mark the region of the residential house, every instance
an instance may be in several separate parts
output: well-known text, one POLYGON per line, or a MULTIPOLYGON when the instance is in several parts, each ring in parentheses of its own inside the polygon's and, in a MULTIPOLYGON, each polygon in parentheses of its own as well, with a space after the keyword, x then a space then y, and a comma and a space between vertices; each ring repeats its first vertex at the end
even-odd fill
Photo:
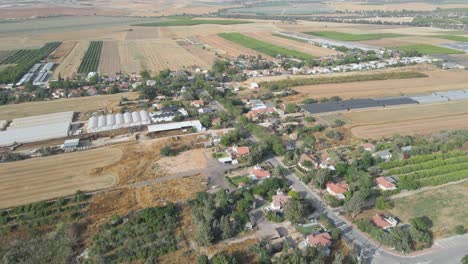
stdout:
POLYGON ((380 157, 382 159, 387 161, 391 159, 392 157, 392 153, 388 150, 383 150, 381 151, 376 152, 372 155, 375 157, 380 157))
POLYGON ((214 126, 220 126, 222 123, 221 119, 218 117, 213 117, 211 121, 211 124, 214 126))
POLYGON ((257 83, 253 82, 252 82, 249 87, 251 89, 259 89, 259 85, 257 83))
POLYGON ((411 151, 412 150, 412 146, 404 146, 406 147, 402 147, 401 150, 404 152, 411 151))
POLYGON ((327 150, 323 150, 321 153, 321 162, 319 165, 320 168, 324 169, 328 169, 333 171, 337 170, 336 169, 333 164, 332 159, 330 158, 328 153, 327 150))
POLYGON ((375 151, 375 145, 371 143, 364 143, 366 144, 362 144, 363 149, 366 151, 372 152, 375 151))
POLYGON ((318 168, 318 162, 315 157, 310 154, 307 154, 305 153, 301 155, 298 164, 298 166, 305 171, 309 171, 314 168, 318 168))
POLYGON ((277 192, 277 194, 272 196, 272 202, 270 206, 271 210, 278 211, 278 210, 282 210, 283 206, 285 205, 289 198, 286 194, 284 194, 282 190, 278 189, 277 192))
POLYGON ((341 200, 346 198, 345 197, 344 193, 345 193, 349 190, 349 186, 346 182, 342 181, 338 183, 328 182, 327 182, 326 186, 327 188, 326 189, 329 194, 341 200))
POLYGON ((255 99, 253 99, 249 101, 250 107, 251 105, 251 110, 253 110, 267 108, 267 105, 261 100, 255 99))
POLYGON ((261 168, 260 166, 256 165, 250 172, 250 178, 254 180, 262 180, 270 177, 270 172, 261 168))
POLYGON ((240 147, 236 146, 233 146, 231 149, 233 153, 237 156, 244 156, 249 154, 249 147, 244 146, 240 147))
POLYGON ((276 112, 275 108, 259 108, 261 109, 257 109, 251 110, 247 113, 245 115, 247 118, 253 121, 257 121, 260 116, 265 115, 272 114, 276 112))
POLYGON ((377 214, 373 216, 371 221, 372 221, 374 225, 385 230, 387 230, 391 228, 396 226, 398 223, 398 222, 395 218, 391 217, 385 217, 381 215, 377 214))
POLYGON ((205 105, 203 104, 205 104, 203 100, 195 100, 191 102, 190 105, 195 107, 199 108, 203 106, 205 105))
POLYGON ((312 247, 321 246, 327 248, 331 246, 332 242, 330 234, 326 232, 322 232, 324 233, 313 234, 309 234, 311 235, 307 236, 307 244, 312 247))
POLYGON ((396 185, 395 184, 395 180, 391 177, 384 177, 382 176, 375 179, 375 181, 376 183, 380 189, 385 191, 389 190, 393 190, 397 189, 396 185))
POLYGON ((202 114, 211 113, 214 111, 210 108, 201 108, 199 109, 198 110, 199 114, 202 114))

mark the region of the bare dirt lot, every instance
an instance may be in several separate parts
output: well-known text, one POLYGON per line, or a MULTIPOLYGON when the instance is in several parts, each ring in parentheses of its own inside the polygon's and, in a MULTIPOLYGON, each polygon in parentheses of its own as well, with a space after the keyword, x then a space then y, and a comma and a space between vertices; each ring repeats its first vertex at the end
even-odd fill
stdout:
POLYGON ((335 96, 337 95, 344 99, 355 98, 382 97, 391 96, 408 95, 460 89, 466 89, 466 84, 468 81, 468 75, 460 71, 453 71, 432 70, 430 71, 421 71, 429 76, 428 77, 420 78, 377 81, 329 84, 294 87, 293 89, 300 94, 287 97, 284 100, 288 102, 299 102, 307 98, 321 98, 335 96))
POLYGON ((158 163, 160 165, 162 170, 169 174, 174 174, 187 172, 195 170, 203 169, 207 167, 207 159, 204 154, 205 150, 203 149, 196 149, 192 150, 186 151, 174 157, 164 157, 159 160, 158 163), (183 166, 174 166, 177 164, 183 164, 183 166))
POLYGON ((117 106, 122 96, 131 99, 138 98, 138 93, 122 93, 110 95, 103 95, 88 97, 75 98, 54 100, 50 101, 34 102, 18 104, 13 104, 0 106, 0 120, 9 120, 20 117, 47 114, 66 111, 85 112, 92 111, 100 109, 104 109, 110 112, 117 106))
POLYGON ((2 208, 35 202, 73 194, 78 190, 89 191, 109 187, 115 184, 117 181, 115 176, 111 174, 103 174, 93 175, 90 170, 100 167, 109 165, 116 162, 120 159, 122 152, 115 148, 102 148, 100 149, 59 155, 22 161, 0 164, 0 207, 2 208))
POLYGON ((111 75, 121 71, 121 67, 120 56, 119 52, 118 45, 115 41, 104 41, 103 44, 102 51, 99 63, 99 67, 98 71, 101 73, 109 74, 111 75))

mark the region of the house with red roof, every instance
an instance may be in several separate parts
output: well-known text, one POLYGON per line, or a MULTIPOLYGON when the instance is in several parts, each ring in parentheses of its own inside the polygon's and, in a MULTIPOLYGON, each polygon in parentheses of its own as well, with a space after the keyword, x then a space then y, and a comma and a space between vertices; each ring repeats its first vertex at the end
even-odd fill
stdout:
POLYGON ((342 181, 338 183, 328 182, 327 181, 326 188, 327 192, 338 199, 345 199, 344 193, 345 193, 349 190, 349 186, 346 182, 342 181))
POLYGON ((391 228, 396 226, 398 223, 398 222, 395 218, 391 217, 385 217, 381 215, 377 214, 373 216, 371 220, 373 224, 382 229, 387 230, 391 228))
POLYGON ((250 171, 250 178, 252 178, 254 180, 263 180, 270 177, 270 172, 266 170, 261 168, 261 167, 257 165, 250 171))
POLYGON ((363 149, 366 151, 372 152, 375 151, 375 145, 371 143, 366 143, 362 144, 363 149))
POLYGON ((276 211, 281 210, 288 200, 290 198, 285 194, 284 194, 282 190, 278 189, 277 192, 277 194, 272 196, 272 202, 270 206, 271 209, 276 211))
POLYGON ((320 246, 318 245, 325 247, 330 247, 332 243, 331 237, 329 233, 325 232, 317 234, 311 234, 308 236, 307 237, 307 244, 313 247, 320 246))
POLYGON ((203 100, 195 100, 191 102, 190 105, 195 107, 199 108, 203 106, 205 105, 203 104, 205 104, 203 100))
POLYGON ((397 189, 396 185, 395 184, 395 180, 391 177, 384 177, 383 176, 376 178, 375 181, 377 185, 381 190, 385 191, 389 190, 393 190, 397 189))
POLYGON ((235 146, 232 147, 232 151, 235 155, 240 156, 244 156, 249 154, 250 152, 249 147, 243 146, 239 147, 235 145, 235 146))
POLYGON ((276 109, 272 107, 268 107, 266 108, 262 108, 251 110, 247 113, 245 115, 247 118, 253 121, 259 120, 258 119, 259 117, 263 115, 272 114, 276 112, 276 109))

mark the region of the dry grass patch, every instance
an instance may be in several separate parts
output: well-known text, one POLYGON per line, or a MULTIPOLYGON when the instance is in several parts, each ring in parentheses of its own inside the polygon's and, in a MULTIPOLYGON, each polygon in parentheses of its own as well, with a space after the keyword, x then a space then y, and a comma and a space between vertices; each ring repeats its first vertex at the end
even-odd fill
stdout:
POLYGON ((466 202, 468 199, 468 182, 464 183, 442 187, 435 190, 429 190, 407 197, 395 200, 395 207, 389 211, 407 223, 412 218, 423 216, 429 217, 433 223, 432 231, 436 237, 446 237, 454 234, 454 227, 461 224, 468 227, 468 211, 466 207, 466 202))
POLYGON ((99 73, 114 74, 121 71, 121 64, 118 46, 116 42, 114 41, 104 41, 100 58, 98 71, 99 73))
POLYGON ((83 57, 89 45, 88 41, 79 41, 74 47, 65 58, 62 59, 60 63, 54 71, 53 78, 57 79, 59 74, 60 74, 62 78, 71 78, 77 71, 83 57))
POLYGON ((185 151, 174 157, 164 157, 159 160, 158 165, 162 167, 160 168, 168 174, 174 174, 188 172, 196 170, 206 169, 208 160, 205 154, 205 149, 195 149, 193 150, 185 151))
POLYGON ((0 207, 2 208, 20 205, 74 194, 77 190, 90 191, 109 187, 115 184, 117 180, 114 175, 106 173, 92 173, 92 169, 112 164, 116 162, 120 159, 122 152, 115 148, 101 148, 101 149, 57 155, 49 157, 32 159, 10 163, 0 164, 0 207))

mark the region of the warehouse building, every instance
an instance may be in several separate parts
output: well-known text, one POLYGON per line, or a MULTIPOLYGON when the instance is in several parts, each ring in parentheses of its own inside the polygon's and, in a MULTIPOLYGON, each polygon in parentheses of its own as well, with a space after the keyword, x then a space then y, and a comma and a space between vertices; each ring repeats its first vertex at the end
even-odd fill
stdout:
POLYGON ((192 121, 188 121, 178 122, 163 124, 152 125, 148 126, 148 131, 151 132, 159 132, 168 131, 187 128, 195 128, 197 132, 203 131, 205 129, 202 125, 199 120, 194 120, 192 121))
POLYGON ((74 112, 62 112, 58 113, 13 119, 9 126, 6 127, 6 131, 0 131, 0 146, 5 146, 12 145, 15 143, 28 143, 53 139, 58 138, 63 138, 69 136, 70 128, 73 118, 74 112))

